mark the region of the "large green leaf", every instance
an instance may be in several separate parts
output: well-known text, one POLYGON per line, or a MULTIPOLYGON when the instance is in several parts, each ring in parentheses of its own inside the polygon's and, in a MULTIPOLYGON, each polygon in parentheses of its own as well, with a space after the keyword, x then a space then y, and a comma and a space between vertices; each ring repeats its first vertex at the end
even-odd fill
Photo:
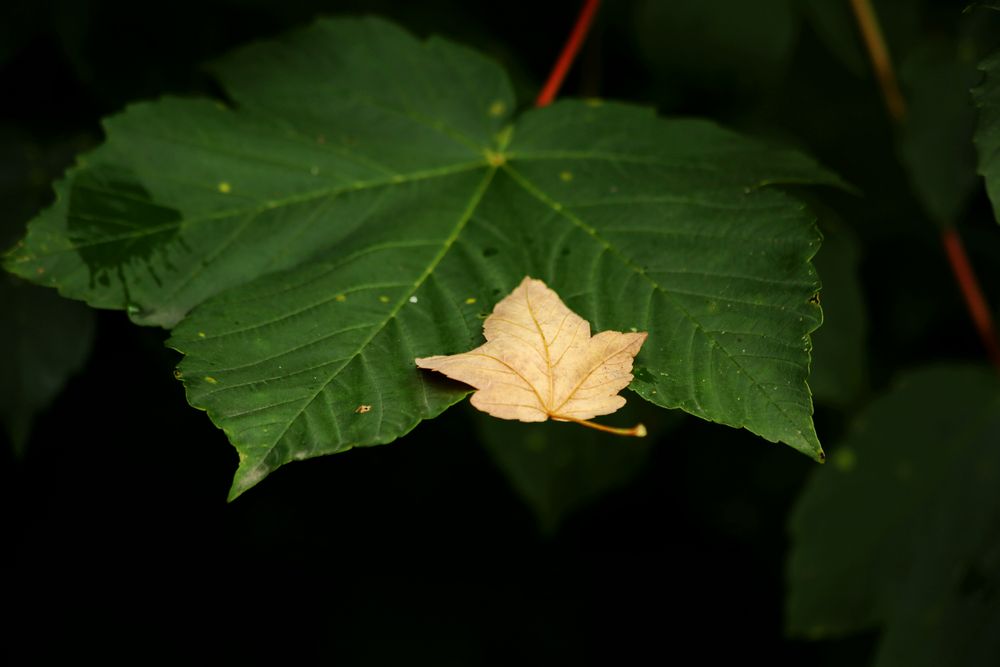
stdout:
POLYGON ((794 544, 789 569, 788 621, 791 632, 815 638, 837 636, 883 626, 877 664, 882 665, 995 665, 1000 658, 1000 635, 996 634, 1000 588, 1000 422, 1000 380, 986 368, 938 367, 908 374, 891 392, 874 402, 858 420, 852 433, 832 451, 831 464, 816 474, 800 500, 790 523, 794 544))
POLYGON ((980 69, 986 74, 983 83, 973 91, 975 101, 979 109, 978 119, 974 139, 978 154, 978 170, 985 180, 987 191, 992 202, 996 218, 1000 222, 1000 50, 987 57, 980 65, 980 69))
POLYGON ((127 308, 137 322, 177 326, 170 344, 186 355, 180 367, 190 399, 224 429, 242 456, 232 493, 237 496, 284 462, 393 440, 465 396, 466 390, 416 371, 414 356, 459 352, 481 341, 481 317, 527 274, 543 279, 598 329, 648 330, 651 335, 637 361, 634 390, 653 403, 749 430, 820 459, 808 388, 809 334, 822 321, 810 259, 820 242, 805 206, 771 184, 837 182, 800 153, 770 147, 700 120, 660 120, 649 110, 619 104, 566 102, 525 113, 513 125, 510 87, 500 67, 473 52, 436 38, 422 43, 390 23, 369 19, 329 21, 238 52, 213 67, 233 105, 175 98, 137 105, 107 122, 107 143, 87 157, 57 188, 59 201, 39 218, 8 262, 11 269, 101 307, 127 308))

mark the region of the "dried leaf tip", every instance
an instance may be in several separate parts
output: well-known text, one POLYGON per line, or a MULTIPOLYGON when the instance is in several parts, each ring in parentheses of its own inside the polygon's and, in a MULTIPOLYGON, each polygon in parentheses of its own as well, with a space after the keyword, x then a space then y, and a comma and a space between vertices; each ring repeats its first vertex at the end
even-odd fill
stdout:
POLYGON ((573 422, 617 435, 644 437, 647 429, 641 424, 629 429, 610 427, 587 421, 593 417, 613 413, 625 404, 625 399, 617 394, 631 382, 633 360, 647 337, 647 333, 606 331, 591 336, 589 323, 564 305, 557 293, 540 280, 525 277, 518 287, 498 303, 484 323, 485 344, 471 351, 454 355, 442 355, 415 359, 418 367, 437 371, 477 388, 471 399, 472 406, 498 418, 534 422, 550 419, 573 422))

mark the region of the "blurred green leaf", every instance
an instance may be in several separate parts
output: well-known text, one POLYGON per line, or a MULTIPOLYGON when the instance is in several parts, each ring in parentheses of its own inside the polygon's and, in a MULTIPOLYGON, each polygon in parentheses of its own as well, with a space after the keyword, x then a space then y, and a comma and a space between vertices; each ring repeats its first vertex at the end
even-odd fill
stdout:
POLYGON ((1000 658, 1000 634, 996 633, 1000 590, 1000 379, 987 368, 944 366, 908 373, 889 393, 874 401, 858 419, 850 435, 832 451, 829 465, 815 474, 799 501, 789 524, 794 542, 789 565, 788 628, 792 634, 815 638, 835 637, 880 627, 884 630, 876 661, 879 666, 995 665, 1000 658))
POLYGON ((973 96, 979 112, 975 133, 975 143, 978 154, 978 170, 985 180, 987 191, 992 202, 995 216, 1000 222, 1000 50, 985 59, 979 67, 985 74, 984 82, 973 91, 973 96))
MULTIPOLYGON (((0 420, 10 439, 16 455, 23 455, 35 418, 51 403, 69 378, 83 367, 92 345, 94 334, 94 313, 83 304, 63 299, 55 291, 38 287, 5 273, 0 273, 0 420)), ((81 146, 81 139, 61 140, 42 146, 12 125, 0 125, 0 248, 5 248, 24 233, 24 221, 44 204, 49 181, 81 146)))
POLYGON ((969 12, 978 9, 991 9, 1000 11, 1000 1, 996 0, 974 0, 968 3, 963 12, 969 12))
POLYGON ((28 284, 10 275, 0 273, 0 412, 0 416, 17 453, 23 453, 35 417, 58 395, 68 378, 80 370, 88 358, 94 335, 94 313, 83 304, 62 298, 55 291, 28 284))
POLYGON ((832 53, 853 73, 859 76, 869 76, 870 66, 850 4, 842 0, 797 0, 809 24, 827 48, 832 53))
MULTIPOLYGON (((856 17, 849 0, 796 0, 810 26, 831 53, 848 69, 854 74, 872 80, 871 94, 877 94, 870 59, 863 41, 856 17)), ((929 9, 925 0, 873 0, 872 5, 890 53, 895 61, 905 59, 926 33, 923 25, 929 21, 929 9)))
POLYGON ((630 394, 626 406, 604 422, 629 427, 641 422, 647 427, 650 436, 642 439, 617 437, 565 423, 549 422, 528 425, 494 418, 476 410, 474 416, 477 433, 497 464, 505 473, 515 490, 533 510, 543 532, 552 532, 565 517, 593 502, 610 491, 626 485, 637 476, 646 461, 651 444, 681 421, 683 413, 658 409, 630 394))
POLYGON ((737 0, 719 0, 712 2, 697 0, 645 0, 637 5, 635 21, 636 37, 640 49, 646 58, 665 75, 680 78, 697 87, 722 89, 737 88, 752 91, 781 77, 798 28, 792 0, 759 0, 752 2, 737 0))
POLYGON ((814 396, 818 401, 841 407, 847 407, 862 397, 868 387, 867 356, 867 321, 863 291, 859 275, 861 256, 860 245, 853 231, 830 210, 820 209, 820 226, 824 239, 821 250, 813 260, 822 283, 820 295, 824 319, 823 326, 812 334, 814 349, 809 384, 814 396))
POLYGON ((563 102, 510 119, 515 103, 502 69, 476 53, 439 38, 421 42, 386 21, 330 20, 239 51, 213 67, 236 107, 175 97, 139 105, 107 121, 107 140, 57 185, 58 202, 31 224, 26 241, 8 258, 8 266, 20 275, 101 307, 125 308, 141 324, 178 325, 169 343, 187 355, 180 366, 190 401, 225 431, 242 456, 234 497, 286 462, 391 441, 462 398, 467 390, 417 372, 414 357, 466 351, 482 337, 479 316, 528 275, 543 279, 599 331, 639 329, 651 334, 639 358, 634 391, 656 404, 752 431, 820 459, 808 388, 809 334, 821 320, 811 259, 820 239, 804 205, 771 185, 840 182, 801 154, 766 145, 702 121, 658 119, 650 110, 610 103, 563 102))
POLYGON ((972 139, 976 116, 967 91, 981 79, 973 59, 964 57, 954 45, 934 42, 916 50, 905 60, 901 69, 901 82, 908 109, 900 137, 900 151, 902 160, 914 185, 914 191, 932 219, 943 225, 955 224, 979 184, 975 168, 975 154, 972 139))

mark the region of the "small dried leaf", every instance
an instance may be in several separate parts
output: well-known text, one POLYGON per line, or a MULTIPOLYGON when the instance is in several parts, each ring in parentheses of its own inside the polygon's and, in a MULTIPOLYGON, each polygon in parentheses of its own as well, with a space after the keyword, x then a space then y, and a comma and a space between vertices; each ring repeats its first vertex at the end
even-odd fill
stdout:
POLYGON ((615 429, 585 421, 597 416, 613 413, 625 404, 625 399, 617 394, 631 382, 633 360, 648 334, 607 331, 591 336, 589 323, 569 309, 543 281, 526 277, 512 293, 499 302, 484 323, 485 344, 469 352, 415 359, 417 366, 439 372, 478 388, 470 400, 474 407, 498 418, 534 422, 551 419, 576 422, 595 428, 625 435, 646 435, 641 424, 632 429, 615 429))

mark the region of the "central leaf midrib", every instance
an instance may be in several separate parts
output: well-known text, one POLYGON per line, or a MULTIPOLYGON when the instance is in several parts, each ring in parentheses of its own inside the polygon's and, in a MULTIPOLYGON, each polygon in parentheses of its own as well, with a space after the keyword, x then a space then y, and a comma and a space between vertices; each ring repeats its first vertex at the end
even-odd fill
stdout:
POLYGON ((551 411, 550 407, 554 401, 554 390, 553 367, 550 354, 549 343, 540 324, 535 316, 530 300, 530 289, 528 285, 525 288, 525 302, 527 310, 534 324, 536 330, 542 342, 544 353, 544 358, 547 370, 548 390, 548 400, 544 405, 547 411, 551 411))
POLYGON ((448 253, 477 208, 498 168, 491 166, 473 193, 467 205, 452 231, 445 239, 439 252, 433 257, 424 271, 394 305, 386 317, 373 328, 371 334, 367 337, 319 385, 317 390, 307 397, 300 408, 286 422, 284 427, 262 454, 253 471, 265 465, 267 458, 293 425, 313 402, 340 373, 349 364, 362 353, 367 346, 380 334, 433 272, 448 253))
MULTIPOLYGON (((682 315, 716 347, 721 350, 729 361, 744 374, 754 388, 762 394, 767 402, 784 418, 786 422, 795 432, 799 431, 794 420, 790 417, 783 407, 775 401, 765 389, 730 353, 728 349, 724 346, 664 287, 652 278, 622 251, 603 237, 593 228, 572 214, 524 176, 514 169, 508 160, 502 167, 521 188, 531 196, 553 210, 558 215, 568 220, 585 232, 623 262, 628 268, 648 282, 671 301, 682 315)), ((801 440, 811 449, 811 443, 800 433, 801 440)))

